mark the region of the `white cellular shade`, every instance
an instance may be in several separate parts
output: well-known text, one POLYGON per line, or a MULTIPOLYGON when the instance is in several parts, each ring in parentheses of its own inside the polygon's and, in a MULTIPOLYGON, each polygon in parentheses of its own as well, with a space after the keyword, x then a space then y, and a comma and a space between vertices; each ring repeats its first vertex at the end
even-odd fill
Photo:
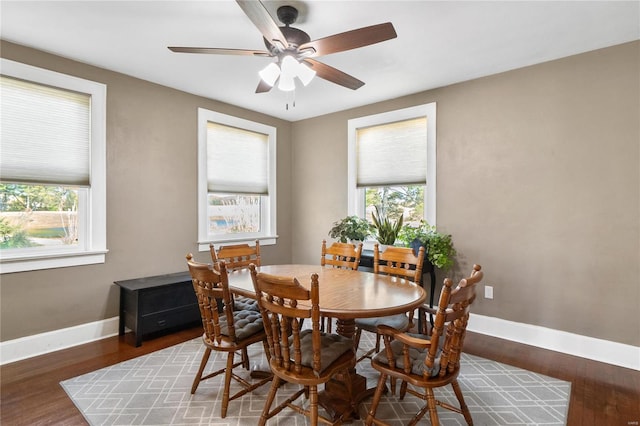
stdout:
POLYGON ((357 187, 372 187, 377 186, 425 184, 427 175, 427 117, 419 117, 401 121, 357 129, 356 134, 357 177, 356 182, 357 187))
POLYGON ((90 124, 91 96, 8 77, 0 76, 0 116, 1 128, 0 151, 0 180, 21 183, 33 183, 90 186, 90 124))
POLYGON ((241 129, 212 122, 207 122, 207 187, 209 192, 228 193, 237 193, 259 195, 268 195, 268 135, 241 129))

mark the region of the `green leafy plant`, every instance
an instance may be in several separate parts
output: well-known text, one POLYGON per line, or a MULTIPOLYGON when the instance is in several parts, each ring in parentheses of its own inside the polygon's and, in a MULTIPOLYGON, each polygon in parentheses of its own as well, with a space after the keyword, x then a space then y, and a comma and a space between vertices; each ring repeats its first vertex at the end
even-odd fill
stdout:
POLYGON ((437 231, 435 227, 430 225, 426 221, 422 220, 417 224, 407 224, 403 226, 397 238, 409 247, 414 240, 419 240, 425 248, 427 253, 427 259, 436 267, 445 270, 450 269, 453 265, 456 252, 455 248, 453 247, 452 236, 448 234, 443 234, 437 231))
POLYGON ((397 221, 388 218, 384 212, 381 213, 377 206, 375 206, 376 213, 372 212, 373 225, 377 232, 377 238, 379 243, 385 245, 393 245, 403 225, 404 216, 402 214, 397 221))
POLYGON ((342 242, 345 243, 351 240, 364 241, 367 237, 371 235, 371 226, 368 221, 357 216, 353 215, 354 216, 348 216, 333 223, 333 226, 329 232, 329 236, 342 242))
POLYGON ((36 246, 37 244, 32 243, 27 236, 27 232, 19 226, 13 225, 5 218, 0 218, 0 248, 4 249, 11 248, 22 248, 36 246))

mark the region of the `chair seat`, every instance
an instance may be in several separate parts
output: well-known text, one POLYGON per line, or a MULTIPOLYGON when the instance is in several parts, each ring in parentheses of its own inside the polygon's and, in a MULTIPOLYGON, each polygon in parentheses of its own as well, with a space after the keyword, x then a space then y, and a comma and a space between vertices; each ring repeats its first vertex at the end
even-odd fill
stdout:
POLYGON ((258 305, 257 300, 244 296, 234 295, 234 311, 248 310, 252 311, 259 312, 259 308, 258 305))
POLYGON ((386 325, 394 328, 398 330, 406 330, 409 325, 409 320, 407 314, 397 314, 395 315, 382 317, 364 318, 356 319, 355 323, 356 327, 375 333, 378 325, 386 325))
MULTIPOLYGON (((261 313, 251 310, 233 311, 235 334, 237 340, 242 340, 251 336, 257 333, 263 332, 264 328, 261 313)), ((229 334, 226 318, 221 318, 220 321, 221 334, 226 336, 230 335, 229 334)))
MULTIPOLYGON (((320 333, 321 337, 321 368, 320 372, 322 372, 345 353, 354 350, 353 339, 334 334, 320 333)), ((301 364, 307 367, 313 368, 312 330, 307 329, 300 332, 300 341, 302 356, 301 364)), ((291 344, 293 341, 293 337, 289 338, 291 344)))
MULTIPOLYGON (((411 364, 411 374, 422 376, 427 368, 424 362, 429 350, 428 348, 419 349, 411 347, 409 347, 409 356, 411 364)), ((393 341, 390 346, 394 357, 395 368, 404 369, 404 363, 403 344, 398 341, 393 341)), ((436 358, 434 362, 434 366, 429 373, 428 376, 433 377, 438 376, 440 369, 440 358, 441 348, 439 348, 436 358)), ((382 364, 390 365, 387 355, 386 350, 382 350, 373 357, 373 361, 382 364)), ((425 340, 429 340, 429 336, 418 334, 413 334, 409 333, 408 335, 425 340)))

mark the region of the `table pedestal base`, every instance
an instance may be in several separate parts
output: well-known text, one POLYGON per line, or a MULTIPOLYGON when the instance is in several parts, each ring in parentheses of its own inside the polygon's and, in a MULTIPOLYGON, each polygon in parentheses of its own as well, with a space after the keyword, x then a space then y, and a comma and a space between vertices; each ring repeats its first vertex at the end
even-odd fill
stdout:
MULTIPOLYGON (((325 389, 319 393, 319 405, 323 407, 329 414, 333 421, 340 419, 345 422, 355 419, 359 419, 358 407, 360 402, 367 397, 373 395, 375 388, 367 390, 367 385, 366 378, 357 374, 355 368, 350 369, 348 375, 338 375, 325 384, 325 389), (351 392, 349 392, 348 382, 351 388, 351 392)), ((353 338, 355 331, 355 319, 338 319, 336 326, 337 333, 345 337, 353 338)))
MULTIPOLYGON (((334 378, 325 384, 325 390, 319 393, 319 405, 326 410, 333 421, 340 419, 344 422, 348 422, 361 418, 358 409, 360 402, 366 398, 372 397, 376 389, 375 387, 367 388, 367 381, 365 377, 358 374, 353 369, 349 374, 349 378, 343 377, 338 377, 334 378), (352 392, 350 395, 344 379, 350 380, 352 385, 352 392)), ((384 394, 389 391, 385 385, 384 394)))

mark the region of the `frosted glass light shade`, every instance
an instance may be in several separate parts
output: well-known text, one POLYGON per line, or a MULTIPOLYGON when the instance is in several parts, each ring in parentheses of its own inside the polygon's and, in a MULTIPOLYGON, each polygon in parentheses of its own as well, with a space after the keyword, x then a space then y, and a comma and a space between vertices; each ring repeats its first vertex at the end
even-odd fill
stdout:
POLYGON ((280 74, 280 69, 276 63, 271 63, 259 72, 260 77, 264 82, 270 86, 273 86, 280 74))
POLYGON ((302 63, 298 63, 297 70, 297 76, 306 87, 312 80, 316 74, 317 73, 308 66, 301 62, 302 63))
POLYGON ((280 79, 278 86, 279 89, 283 91, 291 91, 295 89, 295 85, 294 78, 296 77, 297 73, 298 62, 294 58, 290 56, 286 56, 282 59, 280 79))
POLYGON ((291 91, 295 90, 295 84, 293 76, 289 75, 282 74, 279 81, 278 86, 279 89, 283 91, 291 91))

